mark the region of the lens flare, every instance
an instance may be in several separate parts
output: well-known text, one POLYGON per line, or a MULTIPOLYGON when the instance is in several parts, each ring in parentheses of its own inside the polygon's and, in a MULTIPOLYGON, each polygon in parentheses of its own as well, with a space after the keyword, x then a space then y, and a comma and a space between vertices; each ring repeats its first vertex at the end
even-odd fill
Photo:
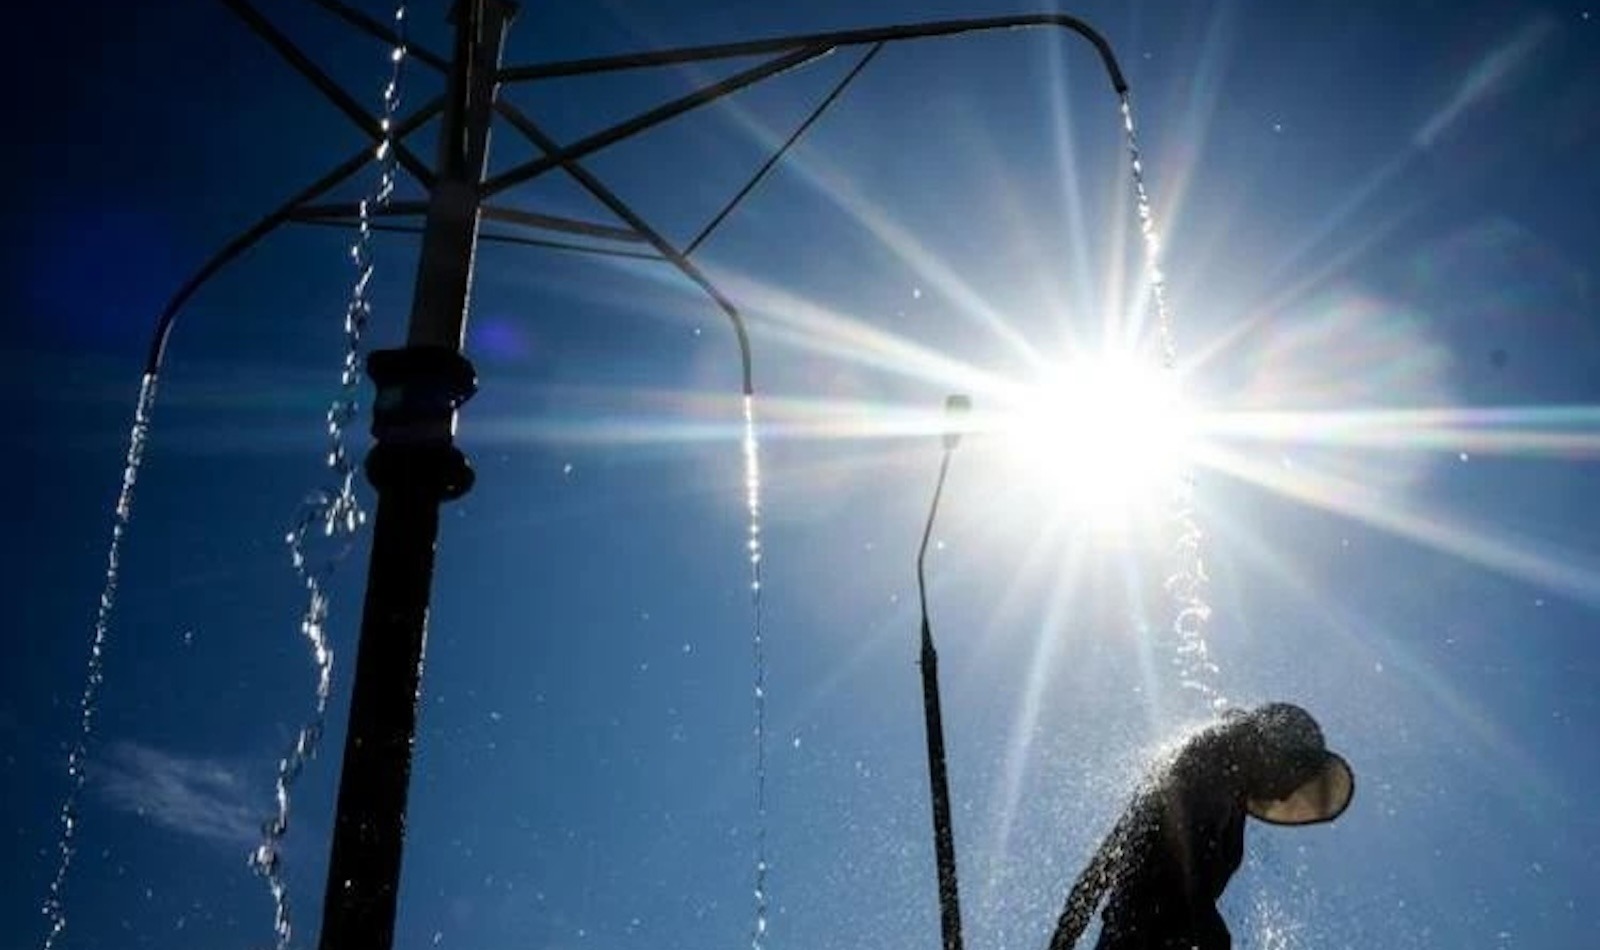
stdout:
POLYGON ((1110 354, 1075 360, 1048 373, 1036 385, 1023 391, 997 422, 1018 462, 1016 470, 1043 484, 1061 506, 1098 522, 1121 521, 1131 514, 1155 511, 1164 501, 1188 458, 1196 416, 1181 394, 1176 375, 1131 354, 1110 354))

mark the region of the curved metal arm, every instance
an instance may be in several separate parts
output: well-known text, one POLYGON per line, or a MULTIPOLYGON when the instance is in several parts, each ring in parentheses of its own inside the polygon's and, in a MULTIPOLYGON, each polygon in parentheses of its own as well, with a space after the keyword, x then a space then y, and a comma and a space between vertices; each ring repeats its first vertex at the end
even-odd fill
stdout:
POLYGON ((1034 14, 1003 17, 964 19, 787 36, 761 40, 691 47, 618 56, 590 58, 502 69, 499 76, 502 83, 509 83, 690 62, 776 53, 810 47, 841 47, 958 35, 966 33, 1051 26, 1073 31, 1088 40, 1098 51, 1115 91, 1120 95, 1128 91, 1128 86, 1107 40, 1084 21, 1066 14, 1034 14))
MULTIPOLYGON (((291 220, 297 209, 327 192, 366 165, 374 157, 372 148, 364 148, 228 242, 179 288, 158 316, 147 355, 144 373, 158 375, 177 315, 195 293, 224 267, 283 224, 291 220)), ((443 110, 443 98, 439 96, 395 127, 394 137, 398 139, 424 124, 443 110)))
MULTIPOLYGON (((496 77, 503 84, 725 58, 771 55, 778 57, 564 148, 535 129, 530 121, 503 102, 496 109, 545 153, 544 157, 510 170, 484 183, 485 194, 493 194, 560 166, 656 248, 663 258, 699 286, 730 319, 738 339, 743 371, 743 391, 753 393, 750 346, 746 326, 736 306, 688 258, 699 238, 684 252, 678 251, 577 164, 577 159, 629 137, 670 118, 843 47, 870 45, 874 52, 886 43, 997 30, 1053 26, 1075 32, 1090 42, 1098 52, 1116 94, 1124 97, 1129 88, 1108 41, 1085 22, 1066 14, 1037 14, 993 18, 967 19, 797 35, 727 44, 700 46, 501 69, 496 77)), ((742 194, 712 223, 713 228, 742 194)))
MULTIPOLYGON (((963 19, 796 35, 726 44, 700 46, 501 69, 496 76, 500 82, 510 83, 691 62, 769 54, 790 54, 758 69, 761 78, 841 47, 881 44, 999 30, 1056 27, 1075 32, 1096 47, 1114 90, 1122 96, 1129 88, 1107 40, 1085 22, 1067 14, 1031 14, 1004 17, 963 19)), ((365 149, 226 244, 177 292, 159 316, 146 363, 146 372, 158 371, 176 315, 200 287, 225 266, 293 216, 295 209, 329 190, 364 164, 369 154, 365 149)), ((678 251, 659 239, 649 240, 653 232, 639 220, 628 220, 631 227, 696 284, 732 319, 744 365, 744 390, 751 392, 749 340, 743 322, 732 302, 678 251)), ((558 167, 571 171, 579 154, 594 151, 665 118, 651 113, 648 122, 629 123, 603 134, 599 141, 580 143, 588 148, 563 148, 546 139, 546 157, 535 164, 536 173, 558 167)), ((393 138, 396 142, 442 109, 442 99, 433 102, 396 128, 393 138)), ((486 194, 506 185, 502 179, 485 183, 486 194)), ((695 106, 718 96, 702 94, 693 98, 695 106)), ((725 83, 728 89, 711 88, 722 95, 739 86, 725 83)), ((686 109, 679 103, 672 105, 672 114, 686 109)), ((243 7, 243 0, 229 3, 243 7)))
POLYGON ((520 132, 544 152, 586 190, 622 220, 686 277, 702 289, 730 320, 736 335, 741 363, 742 393, 747 396, 754 395, 752 350, 745 322, 736 305, 693 263, 574 158, 563 152, 559 144, 529 119, 509 104, 504 104, 500 111, 520 132))

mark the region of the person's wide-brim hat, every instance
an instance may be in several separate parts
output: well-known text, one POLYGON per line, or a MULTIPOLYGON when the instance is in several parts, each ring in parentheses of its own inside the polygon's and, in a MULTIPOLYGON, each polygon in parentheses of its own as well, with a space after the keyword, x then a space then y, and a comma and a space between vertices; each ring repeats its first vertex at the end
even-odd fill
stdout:
POLYGON ((1259 820, 1278 825, 1304 825, 1332 821, 1344 812, 1353 798, 1354 776, 1349 764, 1338 754, 1323 750, 1324 762, 1316 775, 1285 798, 1277 800, 1248 800, 1247 805, 1249 813, 1259 820))
POLYGON ((1310 776, 1286 797, 1279 799, 1250 799, 1247 804, 1248 813, 1260 820, 1277 825, 1304 825, 1332 821, 1344 812, 1353 798, 1355 782, 1352 769, 1343 757, 1327 749, 1321 730, 1312 716, 1302 708, 1289 703, 1271 703, 1249 713, 1271 751, 1270 755, 1285 767, 1294 769, 1292 774, 1310 776))

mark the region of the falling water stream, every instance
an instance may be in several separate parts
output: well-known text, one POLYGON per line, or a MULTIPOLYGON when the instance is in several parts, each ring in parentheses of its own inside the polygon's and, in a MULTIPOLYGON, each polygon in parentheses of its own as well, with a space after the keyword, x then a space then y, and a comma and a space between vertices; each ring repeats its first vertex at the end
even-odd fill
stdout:
MULTIPOLYGON (((1169 502, 1173 531, 1170 571, 1164 585, 1174 612, 1173 631, 1177 638, 1175 661, 1183 688, 1197 692, 1210 711, 1219 712, 1229 704, 1216 683, 1221 670, 1211 658, 1205 634, 1212 610, 1206 600, 1207 578, 1203 555, 1203 536, 1194 513, 1194 481, 1192 472, 1186 468, 1175 480, 1169 502)), ((1169 372, 1177 372, 1177 349, 1166 279, 1161 263, 1161 243, 1145 181, 1143 162, 1135 127, 1130 95, 1123 91, 1120 102, 1146 263, 1146 274, 1158 321, 1158 335, 1163 367, 1169 372)))
POLYGON ((357 232, 347 252, 355 271, 345 312, 344 348, 339 391, 326 412, 327 464, 333 483, 308 495, 285 538, 293 567, 308 596, 298 629, 310 648, 316 676, 313 711, 278 764, 274 790, 275 812, 263 823, 261 840, 250 856, 249 865, 265 878, 274 903, 275 948, 286 950, 293 938, 293 924, 282 859, 283 843, 289 828, 291 792, 296 781, 317 751, 324 731, 331 688, 333 656, 325 628, 329 612, 328 581, 367 517, 355 490, 357 467, 347 444, 347 429, 358 418, 364 332, 372 314, 369 289, 374 272, 371 250, 372 211, 388 205, 394 191, 396 174, 393 144, 389 135, 400 100, 400 84, 405 57, 404 33, 406 9, 404 2, 396 6, 393 17, 400 43, 391 49, 389 75, 383 90, 380 127, 385 136, 373 152, 379 170, 372 195, 359 202, 357 232), (312 554, 311 546, 318 539, 334 544, 325 554, 312 554))
POLYGON ((747 547, 750 575, 754 680, 753 689, 756 790, 755 869, 754 883, 755 917, 751 938, 751 950, 762 950, 767 930, 769 904, 767 878, 768 867, 766 833, 766 666, 764 642, 762 596, 762 513, 759 450, 753 395, 746 393, 743 402, 744 429, 742 442, 745 479, 745 496, 748 518, 747 547))
POLYGON ((57 868, 42 909, 50 924, 42 947, 52 950, 67 925, 64 897, 66 882, 75 853, 79 799, 85 784, 87 755, 104 674, 104 663, 119 584, 122 545, 131 522, 134 492, 146 445, 157 386, 157 375, 148 372, 142 379, 114 513, 102 590, 98 603, 79 708, 79 729, 68 757, 68 790, 61 807, 57 868))

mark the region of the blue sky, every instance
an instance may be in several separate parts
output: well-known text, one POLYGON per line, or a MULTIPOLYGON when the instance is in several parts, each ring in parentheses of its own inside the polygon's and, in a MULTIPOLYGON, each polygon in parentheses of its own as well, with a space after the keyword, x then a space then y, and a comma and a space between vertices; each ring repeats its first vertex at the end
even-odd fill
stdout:
MULTIPOLYGON (((1224 907, 1240 947, 1587 947, 1600 876, 1595 625, 1600 324, 1593 208, 1600 206, 1600 9, 1577 3, 1141 2, 1071 7, 1108 37, 1131 83, 1168 276, 1180 378, 1205 415, 1194 502, 1209 579, 1204 686, 1233 703, 1296 700, 1315 712, 1360 779, 1352 810, 1332 827, 1257 829, 1224 907)), ((888 48, 695 257, 749 314, 763 428, 770 948, 923 947, 938 941, 917 671, 914 556, 938 463, 938 411, 947 392, 971 391, 986 420, 1017 408, 1001 397, 1062 356, 1154 341, 1117 103, 1086 45, 1033 32, 888 48)), ((397 947, 692 948, 749 944, 758 833, 737 349, 725 318, 662 265, 488 245, 481 250, 467 346, 482 381, 459 426, 479 484, 443 516, 397 947)), ((0 872, 0 948, 41 946, 63 796, 122 458, 150 325, 168 295, 216 246, 362 144, 358 134, 220 5, 91 4, 28 12, 16 36, 73 36, 46 66, 23 52, 4 64, 6 85, 32 104, 11 138, 0 384, 13 410, 12 530, 0 582, 17 612, 0 665, 0 808, 9 859, 0 872)), ((273 901, 245 861, 270 810, 275 764, 310 712, 316 678, 297 623, 305 604, 281 538, 305 495, 324 483, 322 415, 338 387, 348 234, 302 227, 279 232, 200 292, 174 334, 126 546, 65 909, 64 947, 269 947, 273 901)), ((1185 676, 1164 584, 1174 527, 1157 518, 1109 528, 990 433, 971 436, 955 456, 928 568, 943 683, 968 947, 1041 947, 1073 877, 1152 755, 1207 713, 1185 676)), ((672 240, 687 241, 856 60, 847 50, 595 157, 589 166, 672 240)), ((638 2, 524 7, 507 46, 511 64, 893 22, 1050 9, 996 4, 638 2)), ((296 785, 284 860, 299 947, 314 943, 367 550, 363 533, 331 581, 334 701, 322 753, 296 785)), ((729 70, 723 65, 517 88, 510 97, 568 141, 729 70)), ((385 52, 304 3, 261 6, 373 109, 386 74, 385 52)), ((417 243, 377 237, 372 346, 401 340, 417 243)), ((528 209, 605 220, 578 188, 550 177, 508 198, 528 209)), ((448 50, 442 4, 411 5, 417 40, 448 50)), ((401 93, 414 106, 438 90, 438 78, 413 64, 401 93)), ((491 166, 500 170, 532 153, 499 128, 491 166)))

